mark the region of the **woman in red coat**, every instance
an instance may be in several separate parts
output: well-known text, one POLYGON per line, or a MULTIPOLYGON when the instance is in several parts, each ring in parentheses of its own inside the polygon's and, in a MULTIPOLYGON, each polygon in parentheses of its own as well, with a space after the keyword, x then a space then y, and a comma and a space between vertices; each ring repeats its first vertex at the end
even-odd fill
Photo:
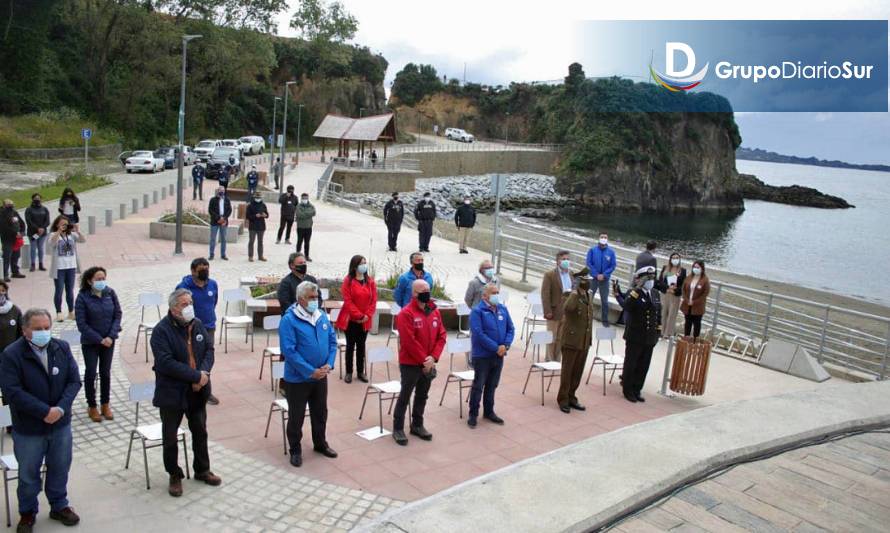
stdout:
POLYGON ((346 341, 345 365, 346 371, 345 383, 351 383, 353 370, 353 353, 356 353, 356 364, 358 371, 358 379, 363 382, 368 381, 365 371, 366 340, 376 311, 377 293, 375 282, 368 274, 368 266, 367 261, 362 255, 354 255, 350 261, 348 274, 344 280, 341 288, 343 304, 335 326, 339 329, 345 331, 346 341))

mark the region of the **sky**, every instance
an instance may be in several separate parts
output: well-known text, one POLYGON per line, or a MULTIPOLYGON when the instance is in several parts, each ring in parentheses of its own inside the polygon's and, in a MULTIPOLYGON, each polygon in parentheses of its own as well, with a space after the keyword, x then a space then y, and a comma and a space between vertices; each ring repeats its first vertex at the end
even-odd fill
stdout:
MULTIPOLYGON (((358 19, 359 29, 353 41, 381 53, 389 62, 386 82, 387 90, 396 72, 409 62, 432 64, 441 75, 463 79, 466 64, 466 81, 498 85, 518 81, 559 80, 566 75, 568 65, 580 57, 573 29, 578 21, 589 20, 754 19, 890 19, 890 0, 849 0, 845 2, 819 2, 792 0, 749 0, 742 2, 635 0, 608 3, 589 0, 453 0, 434 2, 411 0, 339 0, 358 19)), ((862 163, 890 163, 890 113, 736 113, 745 147, 760 148, 787 154, 862 163)), ((597 65, 583 64, 587 76, 631 74, 598 71, 597 65)), ((289 13, 280 17, 279 34, 296 35, 288 26, 289 13)), ((299 0, 289 0, 292 13, 299 4, 299 0)))

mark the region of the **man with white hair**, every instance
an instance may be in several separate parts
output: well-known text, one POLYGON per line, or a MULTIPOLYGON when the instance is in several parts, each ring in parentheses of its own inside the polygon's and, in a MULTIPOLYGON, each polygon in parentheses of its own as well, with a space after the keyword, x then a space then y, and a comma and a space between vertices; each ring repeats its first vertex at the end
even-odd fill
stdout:
POLYGON ((495 269, 492 262, 487 258, 479 264, 478 273, 469 283, 465 294, 464 301, 471 310, 478 306, 483 298, 483 292, 486 286, 490 284, 494 284, 499 287, 501 281, 495 277, 495 269))
POLYGON ((482 300, 471 312, 470 323, 474 377, 469 403, 468 424, 471 428, 476 428, 480 401, 483 405, 483 418, 502 426, 505 422, 494 412, 494 401, 495 391, 498 385, 506 356, 514 339, 515 329, 508 310, 500 299, 500 288, 494 284, 489 284, 484 287, 482 300))

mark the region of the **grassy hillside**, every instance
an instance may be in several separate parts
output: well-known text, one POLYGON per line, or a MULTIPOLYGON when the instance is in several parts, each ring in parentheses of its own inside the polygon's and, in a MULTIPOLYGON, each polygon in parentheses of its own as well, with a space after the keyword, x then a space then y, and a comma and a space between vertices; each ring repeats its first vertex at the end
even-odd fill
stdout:
POLYGON ((57 111, 47 111, 17 116, 0 116, 0 147, 20 149, 76 147, 82 145, 81 128, 92 128, 91 146, 119 143, 123 136, 115 130, 99 126, 98 121, 85 119, 77 112, 64 108, 57 111))

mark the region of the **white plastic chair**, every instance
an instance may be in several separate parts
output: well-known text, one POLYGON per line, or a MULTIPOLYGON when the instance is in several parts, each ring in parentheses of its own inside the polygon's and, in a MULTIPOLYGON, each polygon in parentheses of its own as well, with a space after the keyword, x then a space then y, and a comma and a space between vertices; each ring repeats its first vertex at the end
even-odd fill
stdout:
POLYGON ((391 322, 391 326, 386 345, 389 346, 390 340, 394 337, 397 341, 397 345, 398 347, 400 342, 399 333, 397 327, 397 317, 400 312, 402 308, 397 304, 393 303, 390 308, 391 322))
POLYGON ((521 335, 520 338, 525 338, 539 326, 546 326, 546 320, 544 317, 544 310, 540 293, 534 292, 528 294, 526 298, 529 305, 526 315, 523 319, 521 335))
POLYGON ((245 315, 228 316, 229 304, 243 304, 249 299, 250 295, 247 289, 241 288, 237 289, 228 289, 223 292, 223 300, 225 303, 225 311, 222 320, 222 325, 220 333, 220 344, 225 338, 225 353, 227 353, 228 330, 231 328, 238 329, 243 328, 245 331, 245 344, 249 335, 251 342, 251 352, 254 352, 254 339, 253 320, 251 316, 245 315))
POLYGON ((322 299, 322 300, 326 301, 330 299, 330 289, 328 288, 320 288, 320 295, 322 299))
MULTIPOLYGON (((155 390, 155 382, 132 384, 129 389, 129 400, 136 404, 134 428, 130 432, 130 437, 125 465, 125 469, 129 469, 133 440, 141 440, 147 490, 150 489, 150 483, 147 450, 149 449, 163 446, 162 427, 161 423, 146 425, 139 425, 139 407, 141 401, 151 401, 155 390)), ((188 451, 186 440, 186 431, 180 426, 177 430, 177 440, 181 441, 185 459, 186 478, 190 478, 188 451)))
MULTIPOLYGON (((18 463, 14 454, 5 454, 4 450, 5 438, 5 428, 12 425, 11 411, 9 406, 0 406, 0 438, 0 469, 3 473, 4 491, 7 527, 11 527, 11 516, 9 496, 9 482, 18 480, 18 463)), ((45 463, 41 468, 41 476, 45 475, 46 468, 45 463)))
POLYGON ((367 356, 370 368, 369 379, 369 383, 366 389, 359 417, 359 421, 362 419, 365 406, 369 395, 374 394, 378 396, 379 425, 381 433, 383 433, 382 410, 382 404, 384 400, 390 400, 389 412, 391 413, 394 401, 399 395, 401 391, 401 384, 400 380, 392 380, 390 375, 389 362, 393 360, 395 353, 392 348, 386 347, 377 347, 369 350, 367 356), (375 383, 373 372, 375 363, 383 363, 386 365, 387 381, 375 383))
MULTIPOLYGON (((466 389, 471 389, 475 375, 475 371, 471 369, 460 371, 453 371, 453 358, 455 354, 465 354, 467 361, 469 361, 471 353, 472 347, 470 339, 452 339, 447 342, 447 348, 450 357, 449 370, 449 374, 445 383, 439 405, 443 404, 444 399, 449 382, 458 382, 459 392, 459 418, 462 418, 464 398, 462 392, 466 389)), ((466 399, 469 400, 469 394, 466 399)))
POLYGON ((470 337, 470 332, 469 319, 471 312, 470 307, 464 303, 459 303, 457 307, 458 325, 458 331, 457 338, 466 337, 470 337), (464 328, 463 321, 465 317, 467 321, 466 328, 464 328))
POLYGON ((606 374, 611 366, 611 375, 609 379, 610 385, 618 368, 623 368, 624 360, 624 355, 615 353, 614 342, 616 335, 616 328, 596 328, 596 337, 595 354, 587 376, 586 384, 590 384, 589 383, 594 366, 599 364, 603 366, 603 395, 606 396, 606 374), (600 354, 599 351, 601 341, 606 341, 607 339, 610 344, 610 352, 606 354, 600 354))
POLYGON ((149 355, 149 337, 157 325, 157 321, 153 322, 146 322, 145 317, 145 313, 146 307, 156 306, 159 322, 161 318, 160 306, 162 302, 162 295, 158 293, 141 293, 138 297, 138 302, 141 309, 141 316, 139 325, 137 330, 136 341, 133 354, 138 351, 138 346, 140 337, 144 332, 145 340, 145 363, 149 362, 148 353, 149 355))
MULTIPOLYGON (((267 423, 264 438, 268 437, 272 414, 277 411, 281 413, 281 423, 284 454, 287 455, 287 441, 286 428, 289 415, 289 406, 286 398, 279 398, 277 387, 273 391, 273 397, 267 419, 267 423)), ((271 361, 271 375, 273 381, 283 379, 285 363, 281 361, 271 361)))
POLYGON ((540 361, 540 355, 542 350, 546 350, 546 346, 554 342, 553 335, 551 331, 538 331, 531 334, 529 340, 533 350, 532 364, 530 365, 525 384, 523 388, 522 394, 525 394, 528 383, 532 373, 541 373, 541 405, 544 406, 544 380, 549 377, 549 382, 547 388, 548 393, 554 377, 559 376, 561 371, 561 362, 555 361, 540 361))
MULTIPOLYGON (((268 358, 270 362, 276 357, 281 358, 281 351, 280 346, 270 346, 270 337, 272 332, 277 332, 279 328, 281 319, 281 315, 270 315, 263 318, 263 328, 266 333, 266 346, 263 350, 261 358, 261 366, 258 380, 262 380, 265 363, 268 358)), ((274 378, 270 378, 270 386, 274 391, 274 378)))
POLYGON ((330 313, 330 321, 335 330, 337 343, 339 364, 339 379, 343 380, 343 365, 346 346, 346 340, 342 336, 340 330, 334 327, 340 315, 341 309, 337 308, 338 309, 332 309, 330 313))

